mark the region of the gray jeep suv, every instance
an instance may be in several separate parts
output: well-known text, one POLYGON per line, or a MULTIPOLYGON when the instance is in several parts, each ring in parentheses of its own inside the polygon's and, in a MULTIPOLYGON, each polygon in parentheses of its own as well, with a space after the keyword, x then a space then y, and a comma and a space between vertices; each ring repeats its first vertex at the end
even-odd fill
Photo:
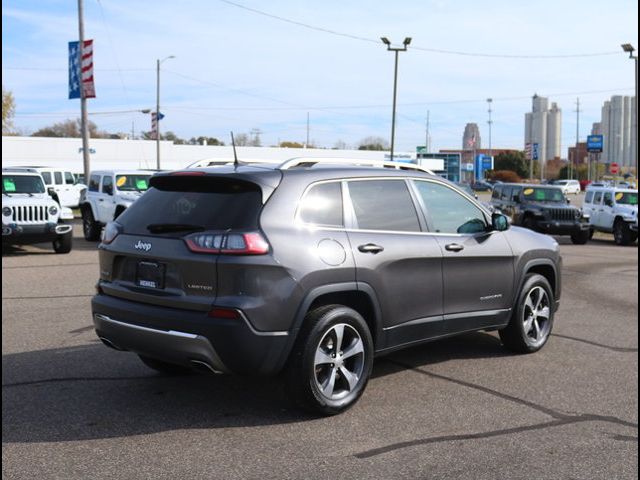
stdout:
POLYGON ((111 348, 135 352, 151 369, 175 373, 193 368, 216 372, 273 375, 283 371, 292 397, 302 406, 327 414, 337 414, 355 403, 367 384, 374 357, 428 341, 475 330, 498 330, 505 347, 523 353, 538 351, 548 340, 561 293, 561 259, 557 242, 547 236, 510 225, 504 215, 488 213, 476 200, 447 181, 409 165, 386 162, 357 163, 303 159, 273 165, 259 164, 196 169, 153 175, 149 190, 105 229, 100 247, 100 277, 91 307, 97 336, 111 348))

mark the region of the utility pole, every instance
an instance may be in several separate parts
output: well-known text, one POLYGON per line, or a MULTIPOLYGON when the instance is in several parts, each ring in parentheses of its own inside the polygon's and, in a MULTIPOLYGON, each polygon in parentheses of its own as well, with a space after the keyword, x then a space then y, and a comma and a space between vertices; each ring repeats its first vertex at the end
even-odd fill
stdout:
POLYGON ((425 153, 429 153, 430 151, 430 111, 427 111, 426 126, 425 147, 425 153))
MULTIPOLYGON (((576 104, 577 105, 576 112, 577 119, 576 120, 576 144, 574 156, 574 160, 578 155, 579 145, 579 135, 580 113, 580 101, 577 97, 576 104)), ((572 180, 575 172, 574 164, 573 166, 574 161, 571 159, 569 159, 570 169, 569 167, 570 174, 569 178, 572 180)))
MULTIPOLYGON (((80 87, 81 123, 82 148, 83 156, 83 168, 85 181, 88 182, 90 174, 90 162, 89 139, 87 101, 80 73, 80 87)), ((82 67, 82 59, 84 47, 84 30, 83 7, 83 0, 78 0, 78 14, 79 20, 78 24, 79 28, 79 46, 78 50, 80 71, 82 67)))
POLYGON ((305 148, 308 148, 309 144, 309 131, 310 119, 309 112, 307 112, 306 134, 306 139, 305 148))
POLYGON ((488 117, 489 137, 489 157, 492 157, 492 122, 493 124, 492 117, 492 98, 488 98, 487 100, 488 106, 488 117))
POLYGON ((135 124, 133 120, 132 122, 131 139, 132 140, 136 139, 135 138, 135 124))
POLYGON ((157 78, 156 101, 156 130, 155 134, 156 146, 156 166, 157 170, 160 170, 160 132, 160 59, 157 59, 157 78))

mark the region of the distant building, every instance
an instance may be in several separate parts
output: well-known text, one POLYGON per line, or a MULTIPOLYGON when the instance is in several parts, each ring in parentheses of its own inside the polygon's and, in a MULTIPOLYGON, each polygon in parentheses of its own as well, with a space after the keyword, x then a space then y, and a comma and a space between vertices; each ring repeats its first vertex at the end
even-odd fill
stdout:
POLYGON ((534 95, 532 101, 532 112, 525 113, 525 146, 528 144, 537 144, 538 157, 538 161, 544 162, 561 156, 561 134, 562 112, 556 103, 552 103, 550 109, 548 98, 538 96, 534 95))
POLYGON ((622 166, 631 166, 635 158, 637 137, 637 129, 633 112, 635 111, 636 105, 636 101, 635 97, 615 95, 609 100, 605 101, 601 111, 601 134, 604 135, 604 148, 601 157, 602 163, 618 163, 622 166))
POLYGON ((591 135, 598 135, 602 134, 602 126, 601 122, 595 122, 592 124, 591 135))
POLYGON ((461 164, 461 153, 457 151, 449 153, 429 153, 422 151, 418 151, 416 155, 416 160, 418 164, 424 164, 420 160, 439 159, 443 160, 443 166, 441 170, 433 172, 453 182, 460 182, 462 177, 461 164))
POLYGON ((476 150, 481 148, 481 138, 479 128, 476 123, 468 123, 465 127, 463 136, 462 147, 463 150, 470 150, 468 151, 476 150))
POLYGON ((589 155, 586 142, 579 142, 577 150, 575 146, 569 147, 568 152, 568 162, 574 165, 587 164, 589 155))

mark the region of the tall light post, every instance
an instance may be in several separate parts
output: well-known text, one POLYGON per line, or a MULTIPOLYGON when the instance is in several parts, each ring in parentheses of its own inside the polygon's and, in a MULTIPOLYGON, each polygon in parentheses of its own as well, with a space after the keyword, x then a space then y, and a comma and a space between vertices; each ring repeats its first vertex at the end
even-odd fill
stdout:
POLYGON ((489 157, 492 157, 492 122, 493 124, 492 117, 492 98, 488 98, 487 100, 488 106, 488 122, 487 120, 489 131, 489 139, 488 137, 489 142, 488 147, 489 145, 489 157))
POLYGON ((622 44, 621 46, 624 52, 629 53, 629 58, 634 60, 635 64, 635 100, 636 102, 634 112, 634 122, 635 120, 634 130, 636 133, 636 138, 635 153, 634 164, 635 174, 637 178, 638 158, 637 123, 638 97, 638 58, 636 54, 634 57, 634 53, 635 49, 631 44, 622 44))
POLYGON ((398 59, 398 53, 402 51, 406 51, 408 46, 411 42, 411 37, 407 37, 404 39, 402 47, 393 47, 389 39, 385 37, 381 37, 382 42, 387 46, 387 50, 395 52, 394 84, 393 91, 393 103, 392 118, 390 159, 392 162, 394 158, 395 130, 396 104, 397 88, 398 59))
POLYGON ((156 168, 160 171, 160 66, 165 60, 176 58, 172 55, 161 60, 157 58, 157 78, 156 101, 156 133, 156 168))

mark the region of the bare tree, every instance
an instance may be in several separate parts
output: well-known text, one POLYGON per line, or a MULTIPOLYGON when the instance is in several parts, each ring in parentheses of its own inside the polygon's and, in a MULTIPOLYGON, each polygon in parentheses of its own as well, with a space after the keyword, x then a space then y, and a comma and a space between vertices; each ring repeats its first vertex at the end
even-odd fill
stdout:
POLYGON ((4 86, 2 86, 2 134, 4 135, 12 133, 13 123, 13 118, 15 114, 15 101, 13 95, 10 91, 4 89, 4 86))

